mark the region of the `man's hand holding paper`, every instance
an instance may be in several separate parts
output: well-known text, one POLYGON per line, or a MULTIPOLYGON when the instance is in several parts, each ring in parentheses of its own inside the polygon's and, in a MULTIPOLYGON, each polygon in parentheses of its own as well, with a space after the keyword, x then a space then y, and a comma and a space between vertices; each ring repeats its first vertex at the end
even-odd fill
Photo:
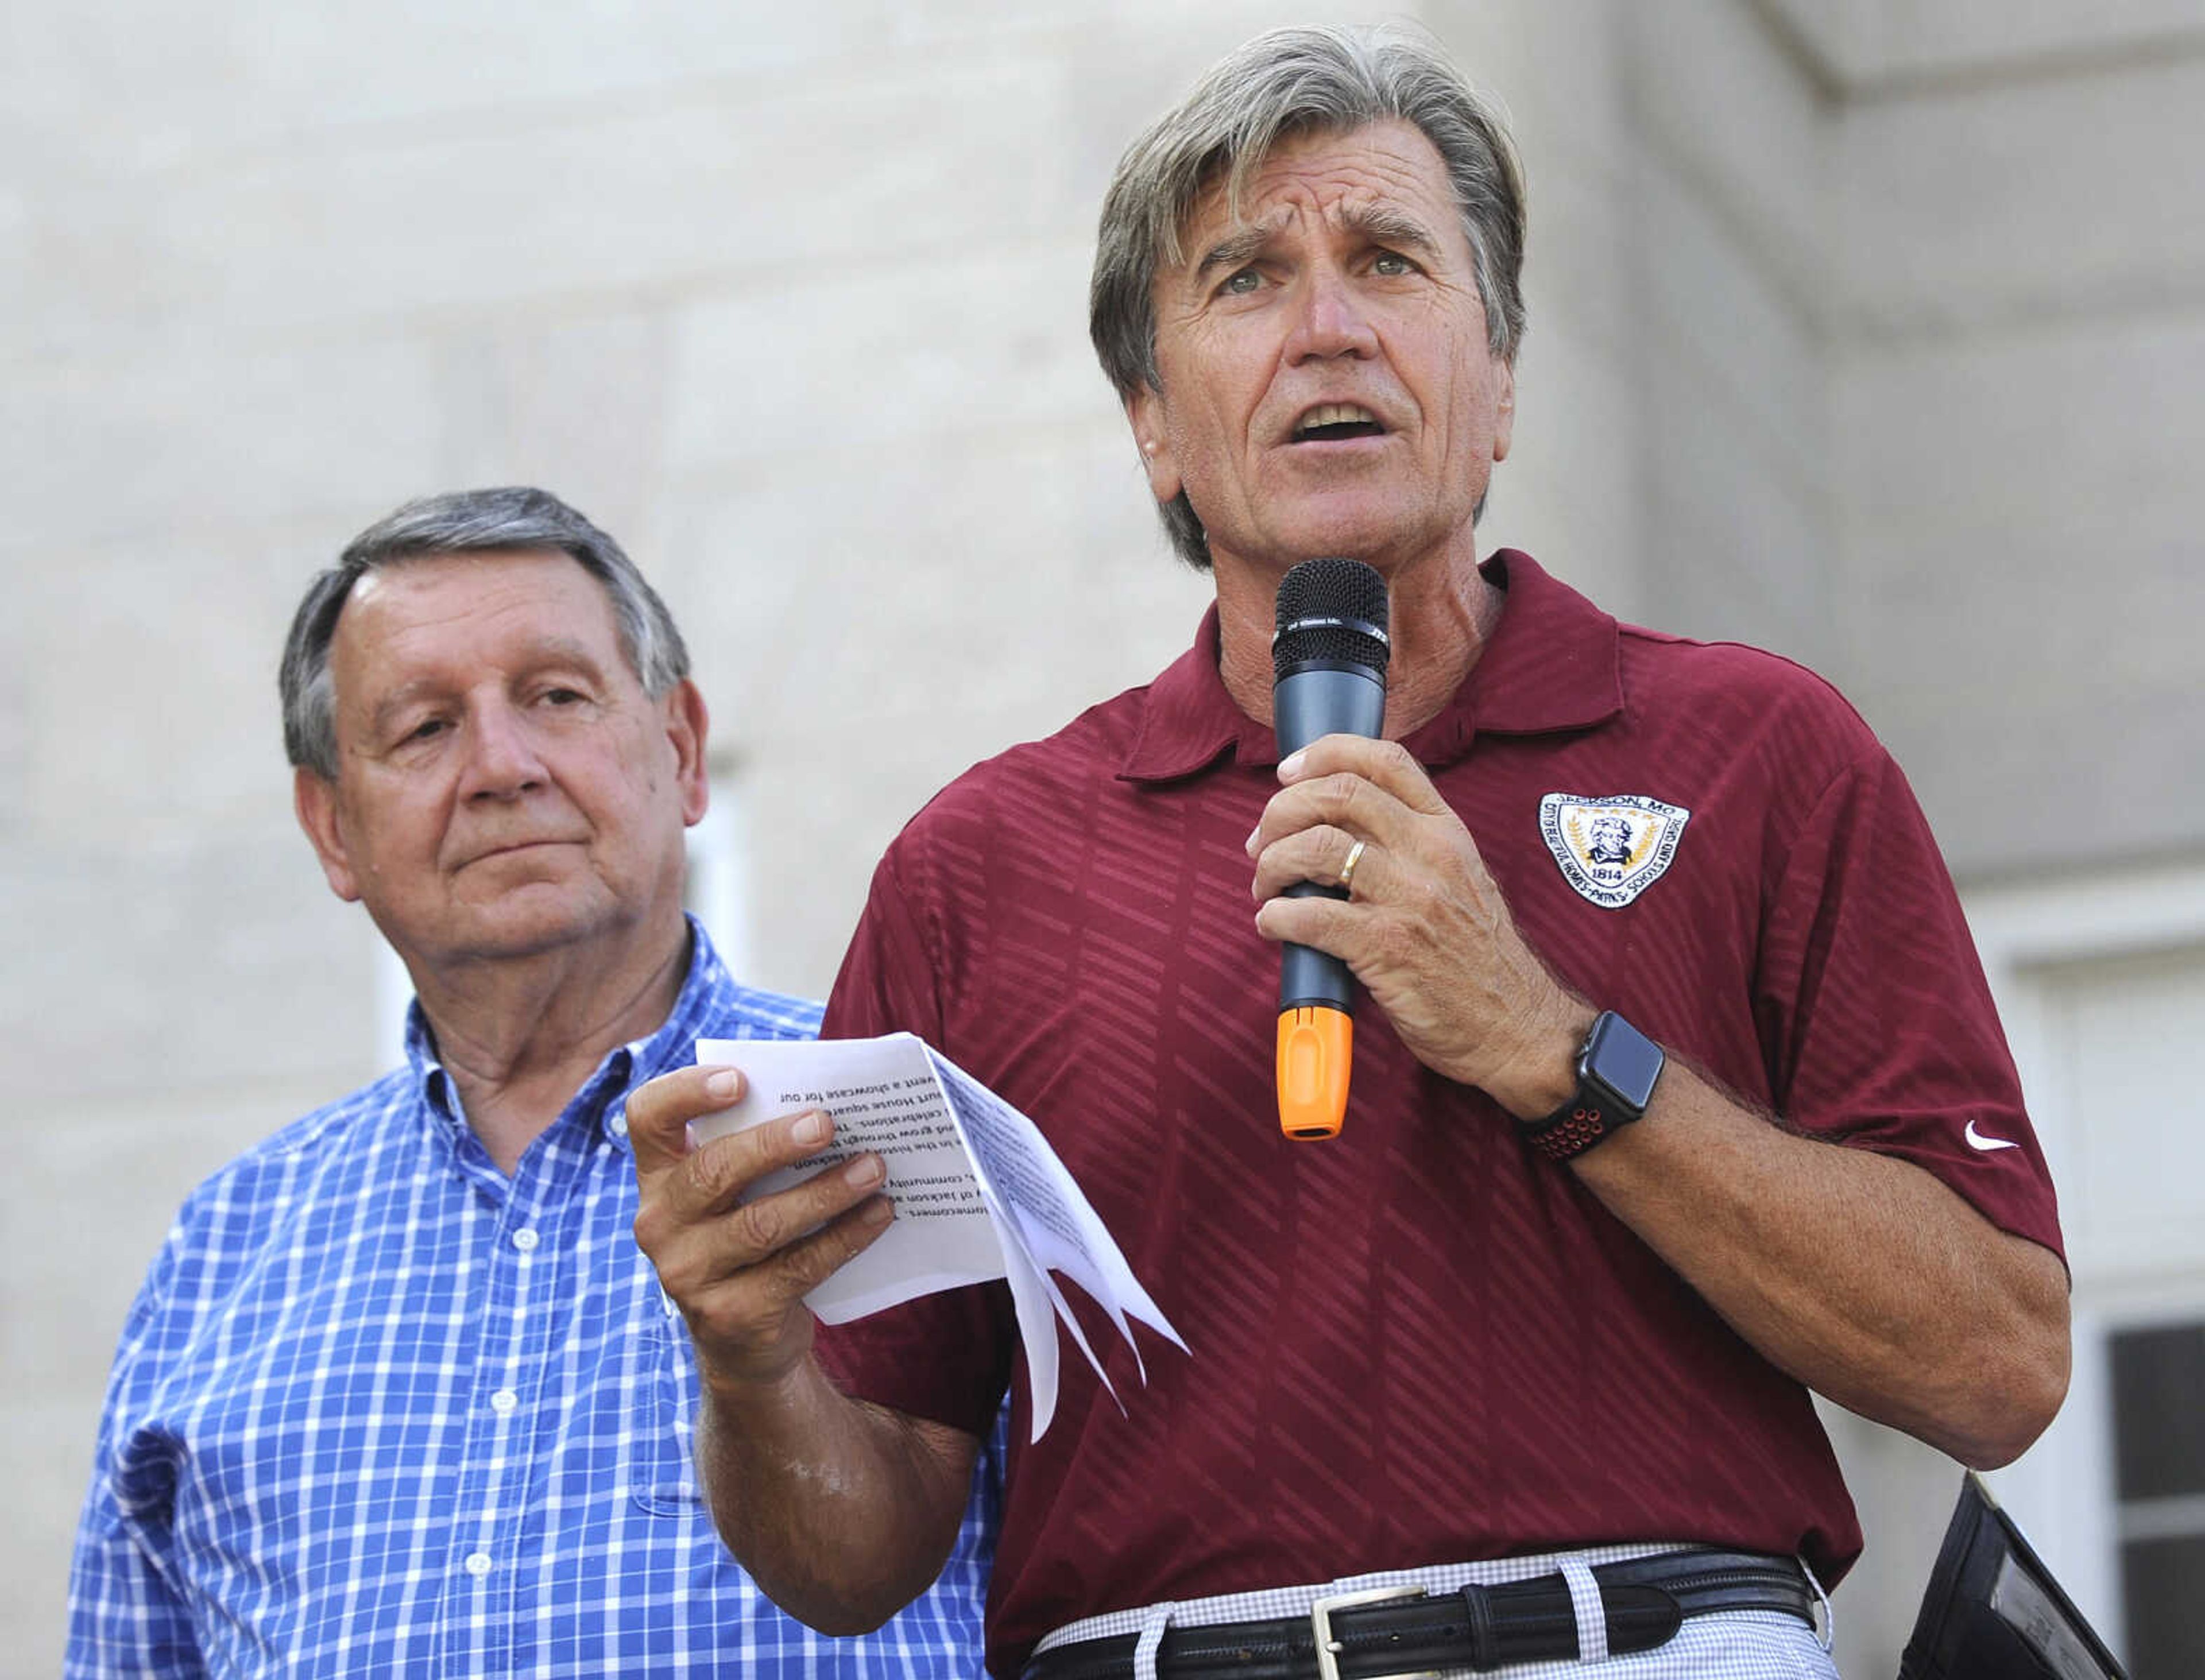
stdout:
POLYGON ((753 1194, 771 1195, 873 1155, 885 1166, 879 1188, 895 1210, 894 1221, 858 1262, 835 1272, 810 1291, 806 1303, 823 1321, 837 1324, 926 1293, 1003 1277, 1004 1262, 983 1187, 969 1160, 960 1125, 918 1039, 904 1037, 834 1043, 810 1056, 790 1058, 755 1040, 699 1041, 699 1063, 740 1066, 746 1095, 723 1111, 692 1120, 689 1137, 700 1145, 808 1107, 824 1111, 832 1119, 831 1145, 800 1163, 768 1173, 753 1185, 753 1194))
POLYGON ((751 1197, 760 1180, 815 1159, 833 1143, 833 1121, 815 1107, 689 1147, 690 1122, 725 1111, 743 1098, 746 1082, 734 1067, 694 1066, 663 1075, 637 1089, 628 1103, 627 1119, 641 1191, 634 1232, 670 1298, 683 1313, 705 1370, 746 1380, 771 1383, 794 1368, 810 1350, 814 1319, 803 1297, 877 1241, 889 1225, 894 1209, 880 1191, 885 1167, 878 1155, 865 1152, 788 1188, 751 1197))
POLYGON ((1120 1335, 1132 1343, 1130 1318, 1142 1321, 1183 1350, 1186 1345, 1127 1267, 1114 1240, 1031 1120, 912 1036, 902 1035, 785 1046, 752 1041, 699 1042, 700 1065, 746 1064, 739 1090, 697 1069, 663 1078, 638 1094, 649 1141, 636 1137, 644 1189, 637 1237, 690 1322, 710 1368, 774 1380, 800 1359, 811 1341, 808 1314, 836 1324, 940 1290, 1004 1278, 1011 1291, 1027 1362, 1034 1439, 1049 1426, 1057 1395, 1057 1321, 1101 1376, 1102 1366, 1050 1272, 1068 1276, 1104 1310, 1120 1335), (696 1149, 684 1160, 663 1156, 680 1126, 696 1149), (764 1136, 740 1155, 725 1149, 733 1140, 764 1136), (716 1350, 723 1333, 735 1339, 723 1359, 716 1350))

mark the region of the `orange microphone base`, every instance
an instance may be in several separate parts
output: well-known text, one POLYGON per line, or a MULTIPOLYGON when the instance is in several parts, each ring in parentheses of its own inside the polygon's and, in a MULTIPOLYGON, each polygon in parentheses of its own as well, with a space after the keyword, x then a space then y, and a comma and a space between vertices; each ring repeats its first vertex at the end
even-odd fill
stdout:
POLYGON ((1349 1087, 1353 1018, 1344 1011, 1322 1006, 1300 1006, 1281 1012, 1277 1019, 1276 1080, 1281 1126, 1287 1137, 1311 1140, 1336 1137, 1342 1127, 1349 1087))

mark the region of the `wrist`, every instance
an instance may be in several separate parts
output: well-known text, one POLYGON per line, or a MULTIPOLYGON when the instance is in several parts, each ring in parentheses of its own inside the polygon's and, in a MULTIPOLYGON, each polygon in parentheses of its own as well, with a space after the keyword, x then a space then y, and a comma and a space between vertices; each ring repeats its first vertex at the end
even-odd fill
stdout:
POLYGON ((1649 1105, 1667 1060, 1664 1051, 1621 1016, 1610 1010, 1596 1018, 1576 1060, 1576 1089, 1572 1096, 1540 1119, 1519 1119, 1522 1136, 1539 1153, 1557 1163, 1568 1162, 1638 1120, 1649 1105))
POLYGON ((1540 1024, 1525 1035, 1524 1044, 1503 1072, 1485 1089, 1519 1123, 1540 1122, 1572 1098, 1578 1088, 1578 1060, 1588 1032, 1597 1013, 1590 1005, 1563 993, 1542 1014, 1540 1024))
POLYGON ((760 1418, 779 1412, 800 1412, 816 1401, 815 1383, 826 1381, 808 1345, 790 1356, 765 1362, 717 1356, 693 1338, 700 1396, 724 1413, 760 1418))

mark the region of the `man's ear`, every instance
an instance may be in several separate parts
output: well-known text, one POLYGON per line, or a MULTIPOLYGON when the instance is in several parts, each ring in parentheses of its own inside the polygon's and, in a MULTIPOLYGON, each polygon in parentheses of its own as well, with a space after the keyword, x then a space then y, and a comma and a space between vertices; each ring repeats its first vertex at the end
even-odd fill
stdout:
POLYGON ((705 758, 710 715, 700 690, 693 681, 684 677, 660 700, 663 723, 675 754, 677 780, 681 793, 684 825, 692 826, 703 819, 709 804, 709 775, 705 758))
POLYGON ((1124 406, 1154 496, 1160 503, 1170 503, 1185 488, 1171 445, 1166 419, 1164 398, 1154 387, 1144 384, 1126 399, 1124 406))
POLYGON ((294 804, 297 820, 315 851, 331 891, 346 902, 358 902, 360 897, 337 810, 337 795, 335 785, 309 768, 294 768, 294 804))

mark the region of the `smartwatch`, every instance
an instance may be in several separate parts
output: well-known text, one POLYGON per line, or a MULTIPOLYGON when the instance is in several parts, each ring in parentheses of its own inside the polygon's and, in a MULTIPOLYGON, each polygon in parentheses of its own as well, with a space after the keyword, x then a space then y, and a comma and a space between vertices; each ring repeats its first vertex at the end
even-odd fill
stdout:
POLYGON ((1578 1089, 1572 1099, 1542 1120, 1519 1123, 1525 1139, 1550 1160, 1566 1162, 1641 1117, 1665 1064, 1663 1050, 1613 1011, 1606 1010, 1593 1023, 1577 1060, 1578 1089))

